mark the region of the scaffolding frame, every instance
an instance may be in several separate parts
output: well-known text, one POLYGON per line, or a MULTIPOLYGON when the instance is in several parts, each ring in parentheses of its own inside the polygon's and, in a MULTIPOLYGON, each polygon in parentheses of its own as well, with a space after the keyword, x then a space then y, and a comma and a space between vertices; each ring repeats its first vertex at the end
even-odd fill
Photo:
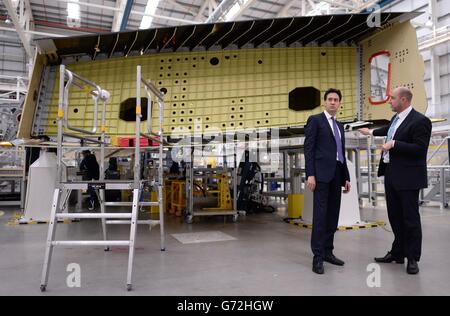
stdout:
MULTIPOLYGON (((202 157, 217 157, 224 158, 224 163, 223 167, 209 168, 204 168, 195 166, 194 151, 190 147, 190 158, 188 162, 186 162, 186 202, 185 219, 186 223, 191 224, 193 223, 194 217, 205 216, 224 216, 224 220, 227 216, 231 216, 233 222, 237 222, 239 214, 237 207, 237 193, 238 189, 237 182, 237 171, 238 167, 237 158, 237 149, 236 144, 233 144, 233 151, 232 155, 225 153, 219 156, 202 153, 202 157), (232 181, 231 185, 233 194, 231 195, 232 201, 232 209, 211 208, 207 208, 202 210, 196 210, 194 207, 194 190, 195 178, 199 178, 210 177, 214 175, 216 171, 216 176, 225 174, 229 174, 232 181), (230 166, 228 160, 231 160, 227 157, 231 157, 232 166, 230 166), (204 174, 202 175, 195 175, 199 172, 204 174)), ((220 201, 223 192, 218 192, 218 200, 220 201)))

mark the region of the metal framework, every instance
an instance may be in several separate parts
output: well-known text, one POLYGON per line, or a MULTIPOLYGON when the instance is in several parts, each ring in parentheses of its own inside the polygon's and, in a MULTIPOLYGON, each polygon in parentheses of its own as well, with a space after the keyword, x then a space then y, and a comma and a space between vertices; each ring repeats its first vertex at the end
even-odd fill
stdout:
POLYGON ((21 95, 26 94, 27 90, 27 79, 20 76, 14 76, 0 75, 0 103, 17 103, 22 102, 21 95))
POLYGON ((29 4, 25 7, 23 1, 19 1, 20 7, 19 9, 20 13, 18 17, 16 7, 11 0, 4 0, 3 2, 14 25, 16 31, 23 45, 29 59, 34 58, 34 51, 31 45, 31 41, 29 36, 25 32, 29 27, 29 23, 31 16, 31 10, 29 4), (28 9, 26 14, 25 16, 25 9, 28 9))
POLYGON ((25 196, 25 184, 26 180, 25 159, 26 161, 25 152, 25 148, 18 147, 11 149, 7 148, 3 149, 0 149, 0 193, 6 193, 6 187, 9 185, 10 189, 9 193, 13 195, 16 193, 16 183, 19 182, 20 184, 20 200, 0 200, 0 206, 13 205, 19 205, 22 210, 24 206, 25 196), (16 166, 13 168, 10 166, 12 165, 16 166))
MULTIPOLYGON (((46 246, 46 250, 41 282, 41 291, 45 291, 47 286, 52 255, 55 246, 104 246, 107 252, 110 246, 129 246, 129 255, 127 279, 127 291, 132 290, 132 273, 134 257, 137 224, 144 224, 152 226, 160 225, 161 251, 165 251, 164 215, 162 190, 163 180, 163 168, 162 164, 163 144, 159 141, 159 157, 158 180, 155 184, 158 190, 158 202, 140 202, 140 194, 145 183, 140 176, 140 135, 141 111, 140 96, 141 86, 144 85, 150 100, 152 94, 156 97, 159 108, 159 129, 158 136, 161 140, 163 136, 162 126, 164 111, 163 94, 157 90, 153 84, 146 81, 141 77, 141 66, 137 66, 136 95, 136 136, 134 172, 134 181, 121 181, 105 180, 104 175, 106 130, 105 123, 106 103, 109 97, 109 92, 103 89, 98 85, 66 69, 64 65, 60 65, 58 118, 57 161, 57 184, 54 193, 46 246), (100 153, 101 158, 100 169, 100 181, 92 181, 63 182, 62 171, 63 137, 69 135, 64 133, 64 128, 85 135, 92 135, 97 133, 97 121, 99 113, 99 102, 101 102, 100 153), (69 91, 72 84, 83 89, 85 85, 95 88, 91 93, 94 100, 94 120, 92 129, 84 130, 69 125, 67 114, 69 110, 69 91), (61 241, 55 240, 56 227, 58 220, 75 219, 102 219, 103 241, 61 241), (86 190, 88 189, 95 190, 99 198, 101 213, 89 213, 77 214, 60 212, 65 208, 66 200, 73 190, 86 190), (107 238, 107 224, 127 224, 131 227, 129 240, 118 240, 112 241, 107 238), (105 190, 133 190, 133 202, 105 202, 105 190), (159 206, 159 220, 148 220, 142 221, 138 220, 138 209, 143 206, 159 206), (132 213, 106 213, 106 206, 132 206, 132 213)), ((147 121, 151 121, 151 109, 149 106, 149 116, 147 121)), ((151 123, 149 123, 149 134, 151 131, 151 123)), ((89 142, 89 138, 83 138, 89 142)), ((84 137, 75 135, 80 138, 84 137)))
MULTIPOLYGON (((239 215, 237 208, 237 166, 236 147, 234 147, 231 162, 231 167, 229 161, 232 155, 226 155, 218 156, 224 158, 224 166, 217 168, 208 168, 196 167, 194 163, 194 151, 191 149, 191 157, 190 161, 186 163, 186 223, 192 223, 195 216, 232 216, 232 221, 236 222, 239 215), (211 208, 202 210, 196 210, 194 207, 194 186, 196 178, 207 178, 220 177, 220 180, 218 181, 219 189, 216 193, 218 193, 218 200, 219 202, 224 199, 231 199, 231 197, 223 196, 224 192, 220 187, 228 186, 228 183, 220 182, 225 180, 228 177, 225 175, 229 175, 231 179, 233 191, 232 198, 232 208, 228 209, 224 207, 211 208)), ((202 157, 216 157, 212 155, 206 155, 203 153, 202 157)))

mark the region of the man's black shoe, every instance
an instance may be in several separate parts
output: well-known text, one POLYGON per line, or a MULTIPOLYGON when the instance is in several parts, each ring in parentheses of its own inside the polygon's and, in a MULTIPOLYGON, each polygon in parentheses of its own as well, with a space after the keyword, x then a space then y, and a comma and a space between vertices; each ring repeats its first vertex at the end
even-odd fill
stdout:
POLYGON ((407 273, 410 274, 417 274, 419 273, 419 269, 418 264, 416 260, 408 260, 407 267, 407 273))
POLYGON ((345 262, 339 259, 332 254, 325 256, 324 261, 330 263, 334 265, 341 266, 342 266, 346 263, 345 262))
POLYGON ((317 274, 324 274, 324 272, 323 261, 313 261, 313 264, 312 271, 317 274))
POLYGON ((391 252, 388 252, 386 256, 382 257, 374 258, 375 261, 379 263, 391 263, 394 261, 398 264, 404 264, 404 258, 396 258, 393 256, 392 256, 391 252))

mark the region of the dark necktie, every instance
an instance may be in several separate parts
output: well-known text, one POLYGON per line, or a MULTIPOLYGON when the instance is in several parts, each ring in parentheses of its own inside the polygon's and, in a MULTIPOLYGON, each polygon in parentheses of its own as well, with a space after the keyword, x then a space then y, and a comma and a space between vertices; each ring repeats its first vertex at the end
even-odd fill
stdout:
POLYGON ((338 126, 334 118, 332 116, 333 126, 334 136, 337 148, 338 160, 342 163, 344 163, 344 158, 342 144, 341 139, 339 136, 339 131, 338 126))

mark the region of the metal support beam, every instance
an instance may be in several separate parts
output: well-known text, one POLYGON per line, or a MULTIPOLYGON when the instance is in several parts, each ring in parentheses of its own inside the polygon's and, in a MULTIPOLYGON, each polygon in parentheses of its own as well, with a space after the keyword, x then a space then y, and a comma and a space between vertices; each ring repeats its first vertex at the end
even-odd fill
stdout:
MULTIPOLYGON (((1 34, 0 35, 0 39, 6 40, 4 42, 12 43, 17 44, 15 43, 19 43, 20 47, 21 47, 20 43, 20 39, 19 38, 15 36, 13 37, 14 36, 9 36, 1 34)), ((23 59, 19 60, 22 61, 22 60, 23 59)))
POLYGON ((241 0, 241 4, 239 10, 233 15, 229 17, 227 17, 227 20, 232 21, 236 20, 256 1, 254 0, 243 0, 243 3, 241 0))
POLYGON ((236 0, 223 0, 211 14, 205 22, 206 23, 213 23, 219 20, 223 15, 227 13, 227 9, 229 9, 234 4, 236 0))
POLYGON ((206 9, 210 4, 210 2, 205 0, 199 10, 195 18, 193 19, 196 21, 201 21, 203 16, 203 14, 206 9))
POLYGON ((118 32, 122 23, 123 16, 127 2, 127 0, 117 0, 116 5, 116 9, 120 9, 117 11, 115 11, 114 16, 111 32, 118 32))
MULTIPOLYGON (((71 35, 64 35, 51 33, 34 31, 24 31, 24 33, 29 34, 39 35, 43 36, 52 37, 66 37, 71 35)), ((16 29, 13 28, 3 27, 0 26, 0 31, 4 31, 13 32, 17 33, 16 29)))
POLYGON ((377 5, 379 1, 380 0, 373 0, 365 2, 358 0, 353 0, 350 2, 346 2, 342 0, 322 0, 318 1, 308 0, 308 2, 313 9, 317 9, 316 8, 319 3, 327 3, 331 5, 330 10, 331 11, 337 9, 345 9, 347 13, 348 12, 355 13, 359 13, 369 8, 377 5))
MULTIPOLYGON (((440 76, 439 57, 434 47, 434 46, 430 47, 431 59, 431 76, 431 107, 432 109, 430 115, 441 115, 441 109, 437 109, 441 107, 441 93, 440 76)), ((437 8, 437 0, 430 0, 429 3, 430 16, 432 20, 433 28, 433 38, 436 39, 436 29, 438 21, 437 8)))
POLYGON ((14 76, 0 75, 0 101, 19 102, 21 94, 26 94, 28 87, 27 88, 28 83, 26 78, 18 76, 14 76))
POLYGON ((209 7, 208 5, 209 11, 209 15, 211 15, 214 10, 217 9, 218 5, 216 1, 214 0, 209 0, 209 7))
POLYGON ((433 38, 436 38, 437 36, 438 17, 438 11, 437 4, 437 0, 429 0, 429 9, 433 30, 433 38))
POLYGON ((308 1, 308 2, 312 9, 313 11, 316 7, 317 3, 313 2, 315 1, 309 0, 308 1))
POLYGON ((126 6, 123 15, 121 22, 120 30, 121 32, 125 31, 131 11, 133 3, 133 0, 127 0, 126 6))
POLYGON ((177 0, 164 0, 167 2, 182 10, 184 12, 189 14, 193 16, 194 16, 198 15, 189 7, 176 1, 177 0))
MULTIPOLYGON (((431 20, 424 24, 425 25, 415 24, 422 27, 431 28, 431 33, 421 37, 418 40, 419 50, 423 50, 430 49, 431 56, 433 55, 434 47, 440 44, 450 41, 450 26, 444 26, 438 28, 438 9, 436 0, 429 0, 428 8, 431 20)), ((433 74, 432 77, 432 82, 433 80, 433 74)), ((432 70, 433 72, 433 65, 432 70)))
POLYGON ((440 76, 439 57, 434 49, 435 48, 431 48, 431 63, 430 67, 431 73, 430 75, 431 79, 431 108, 428 114, 431 116, 441 115, 441 109, 437 109, 441 107, 441 93, 440 76))
POLYGON ((357 10, 357 7, 353 6, 343 2, 332 0, 322 0, 322 1, 330 4, 334 6, 335 7, 341 7, 347 9, 353 10, 357 10))
POLYGON ((22 43, 29 59, 34 57, 33 48, 31 47, 29 35, 26 34, 20 22, 11 0, 3 0, 3 2, 14 25, 18 35, 22 43))
POLYGON ((436 46, 447 42, 450 41, 450 26, 444 26, 444 27, 437 29, 433 30, 430 34, 423 36, 418 39, 419 46, 419 50, 422 51, 422 50, 431 49, 436 46))
MULTIPOLYGON (((289 9, 299 0, 292 0, 288 2, 287 2, 279 12, 277 15, 277 17, 284 17, 288 15, 289 9)), ((302 10, 302 16, 305 16, 306 14, 306 0, 301 0, 302 10)))
POLYGON ((21 0, 24 2, 25 8, 25 21, 24 26, 26 31, 29 31, 32 26, 32 21, 34 20, 32 11, 30 3, 30 0, 21 0))
POLYGON ((28 11, 30 19, 33 17, 32 8, 31 10, 30 0, 23 0, 24 2, 26 11, 28 11))
POLYGON ((352 13, 358 13, 363 11, 371 7, 378 5, 379 0, 373 0, 368 2, 367 2, 359 6, 354 10, 353 9, 352 13))

